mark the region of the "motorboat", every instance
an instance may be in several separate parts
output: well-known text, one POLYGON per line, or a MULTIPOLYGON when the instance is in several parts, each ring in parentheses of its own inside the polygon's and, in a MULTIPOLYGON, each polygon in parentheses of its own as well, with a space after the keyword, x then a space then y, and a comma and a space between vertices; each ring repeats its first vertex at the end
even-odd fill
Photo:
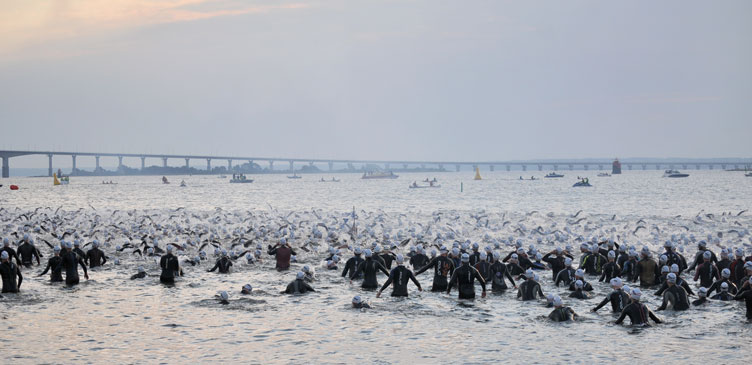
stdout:
POLYGON ((573 187, 590 187, 592 186, 587 178, 584 178, 582 179, 573 185, 573 187))
POLYGON ((678 172, 680 171, 674 170, 665 170, 663 177, 676 178, 684 178, 689 176, 689 174, 678 172))
POLYGON ((181 181, 180 186, 181 187, 186 187, 187 185, 185 181, 183 181, 185 180, 181 181))
POLYGON ((323 178, 320 179, 319 182, 340 182, 340 180, 333 177, 331 180, 326 180, 323 178))
POLYGON ((399 176, 395 174, 391 171, 387 172, 375 171, 367 171, 369 172, 364 172, 363 176, 362 174, 362 179, 397 179, 399 176))
POLYGON ((163 176, 162 180, 163 184, 168 184, 170 183, 166 177, 167 176, 163 176))
POLYGON ((412 189, 432 188, 440 188, 441 186, 440 184, 436 184, 432 182, 427 185, 418 185, 415 181, 413 184, 409 185, 409 188, 412 189))
POLYGON ((233 183, 251 183, 255 180, 251 179, 248 179, 244 174, 240 173, 241 174, 233 174, 233 176, 231 180, 228 182, 233 183))
POLYGON ((606 173, 600 173, 596 176, 601 177, 610 177, 613 175, 606 173))
POLYGON ((57 186, 58 185, 67 185, 70 183, 69 176, 60 176, 54 173, 53 174, 53 185, 57 186))
POLYGON ((748 172, 750 173, 746 173, 745 176, 748 177, 752 177, 752 172, 748 172))
POLYGON ((564 176, 565 175, 554 173, 556 172, 552 172, 546 175, 545 174, 545 178, 563 178, 564 176))
POLYGON ((291 176, 287 176, 288 179, 300 179, 303 178, 295 173, 291 176))

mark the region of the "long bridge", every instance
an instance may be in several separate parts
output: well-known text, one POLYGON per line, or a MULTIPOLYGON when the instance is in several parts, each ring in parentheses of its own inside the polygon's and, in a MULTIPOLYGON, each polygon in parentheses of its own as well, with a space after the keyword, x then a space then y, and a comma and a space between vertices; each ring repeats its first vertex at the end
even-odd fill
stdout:
MULTIPOLYGON (((288 163, 292 172, 296 163, 310 165, 323 164, 328 165, 329 172, 333 170, 335 164, 347 164, 349 169, 356 169, 355 165, 361 165, 362 170, 367 165, 383 165, 384 170, 389 170, 392 165, 402 167, 406 169, 411 166, 425 168, 430 166, 443 169, 447 166, 454 166, 456 171, 460 171, 461 166, 486 167, 493 172, 497 166, 510 171, 512 166, 519 167, 525 172, 530 166, 542 172, 544 167, 559 171, 559 168, 572 170, 581 168, 585 170, 593 169, 602 170, 612 165, 612 161, 585 161, 563 160, 531 161, 427 161, 320 159, 230 156, 155 154, 112 153, 84 152, 43 151, 0 150, 0 157, 2 161, 2 178, 8 178, 10 170, 10 159, 14 157, 33 155, 44 155, 48 157, 48 175, 53 176, 53 157, 66 156, 72 158, 72 175, 77 171, 76 165, 78 157, 94 157, 96 171, 100 170, 100 157, 114 157, 118 159, 118 169, 126 166, 122 163, 124 158, 141 158, 141 170, 146 169, 146 159, 161 159, 163 167, 168 167, 167 161, 171 159, 185 160, 185 167, 189 167, 190 160, 205 160, 207 170, 212 171, 212 160, 226 161, 228 170, 232 169, 233 161, 246 161, 250 163, 257 161, 264 161, 268 163, 269 170, 274 170, 274 162, 288 163)), ((653 167, 658 170, 664 167, 672 169, 679 166, 683 169, 693 168, 700 169, 705 167, 709 169, 720 168, 724 170, 728 168, 738 169, 743 168, 748 169, 752 168, 752 158, 747 159, 738 159, 695 161, 689 162, 683 160, 669 161, 622 161, 622 165, 628 170, 635 168, 645 170, 653 167)))

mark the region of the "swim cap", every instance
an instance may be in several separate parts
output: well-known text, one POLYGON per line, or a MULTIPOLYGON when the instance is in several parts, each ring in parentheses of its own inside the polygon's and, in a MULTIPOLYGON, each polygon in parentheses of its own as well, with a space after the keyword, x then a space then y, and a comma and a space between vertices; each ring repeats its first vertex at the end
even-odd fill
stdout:
POLYGON ((74 246, 76 247, 80 246, 80 240, 76 239, 74 242, 74 246))
POLYGON ((668 273, 670 272, 670 268, 668 266, 664 265, 661 269, 661 273, 668 273))
POLYGON ((583 283, 581 280, 577 280, 575 283, 575 287, 578 288, 582 288, 584 284, 583 283))
POLYGON ((6 236, 6 238, 3 238, 3 244, 6 246, 10 245, 9 244, 9 240, 6 236))
POLYGON ((575 272, 575 276, 578 277, 584 277, 584 271, 581 269, 577 269, 575 272))
POLYGON ((535 258, 537 260, 541 260, 543 256, 542 255, 541 253, 536 253, 535 258))
POLYGON ((469 256, 466 252, 465 254, 462 254, 461 259, 462 263, 469 262, 469 256))
POLYGON ((4 260, 9 258, 9 255, 7 251, 3 251, 1 255, 0 253, 0 258, 4 260))
POLYGON ((631 297, 636 300, 640 300, 642 294, 640 289, 638 288, 633 288, 631 292, 631 297))
POLYGON ((280 238, 279 243, 282 244, 286 244, 287 242, 286 238, 282 237, 284 238, 280 238))
POLYGON ((725 278, 729 278, 731 273, 729 269, 728 268, 724 268, 721 273, 722 277, 725 278))
POLYGON ((752 270, 752 261, 749 261, 745 262, 745 263, 743 267, 746 270, 752 270))
POLYGON ((525 272, 525 276, 529 279, 534 277, 534 271, 531 269, 527 269, 525 272))
MULTIPOLYGON (((698 243, 698 247, 701 248, 705 248, 707 244, 708 243, 704 240, 702 240, 698 243)), ((709 237, 713 237, 711 236, 709 235, 709 237)))
POLYGON ((613 251, 609 251, 608 254, 608 258, 614 258, 616 257, 616 253, 613 251))
POLYGON ((365 257, 371 257, 372 255, 372 253, 370 249, 366 249, 362 252, 364 252, 365 257))
POLYGON ((145 268, 143 266, 139 266, 138 268, 138 272, 140 273, 144 273, 145 272, 145 268))
POLYGON ((563 253, 563 249, 561 247, 557 247, 556 249, 556 253, 558 254, 562 254, 563 253))
POLYGON ((559 307, 562 306, 562 301, 561 297, 557 295, 558 296, 554 296, 552 303, 555 307, 559 307))
POLYGON ((458 248, 453 248, 452 250, 452 254, 456 256, 457 255, 459 255, 460 251, 458 248))
POLYGON ((663 263, 667 261, 668 261, 668 257, 664 254, 660 256, 659 259, 660 262, 663 263))
POLYGON ((448 252, 448 248, 447 247, 442 245, 440 249, 440 250, 442 253, 447 252, 448 252))
POLYGON ((710 260, 711 258, 711 252, 709 251, 705 251, 703 254, 703 258, 706 260, 710 260))
POLYGON ((379 253, 381 251, 381 247, 377 245, 373 248, 373 253, 379 253))
POLYGON ((114 264, 116 265, 120 265, 120 260, 117 258, 114 259, 114 264))
POLYGON ((227 292, 225 291, 221 291, 220 294, 220 298, 223 300, 227 301, 229 298, 229 296, 227 292))
POLYGON ((310 267, 308 265, 304 265, 302 269, 303 272, 305 273, 309 273, 310 271, 310 267))
POLYGON ((570 258, 566 258, 564 261, 564 262, 566 266, 570 266, 572 263, 572 259, 570 258))
POLYGON ((744 253, 743 249, 741 248, 737 248, 735 251, 736 256, 742 257, 744 253))
POLYGON ((354 250, 354 254, 356 255, 360 255, 362 253, 362 249, 360 247, 356 247, 354 250))
POLYGON ((472 245, 473 249, 477 249, 479 248, 479 244, 476 242, 475 241, 472 245))
POLYGON ((517 260, 518 259, 518 255, 515 253, 516 254, 512 254, 510 258, 514 260, 517 260))
POLYGON ((698 290, 698 296, 701 297, 706 297, 708 289, 704 287, 700 287, 698 290))
POLYGON ((252 288, 251 284, 246 284, 242 287, 242 291, 249 293, 252 292, 252 288))
POLYGON ((362 300, 360 296, 355 296, 354 298, 353 296, 352 303, 355 304, 359 304, 363 301, 362 300))
POLYGON ((554 295, 550 293, 548 293, 547 295, 546 293, 546 298, 548 302, 552 302, 554 298, 554 295))
POLYGON ((671 269, 672 274, 673 273, 679 273, 679 268, 678 264, 672 264, 670 269, 671 269))
POLYGON ((303 279, 305 275, 302 271, 296 274, 296 279, 303 279))
POLYGON ((518 248, 520 249, 517 249, 516 253, 519 255, 521 255, 525 253, 525 250, 522 248, 518 248))
POLYGON ((93 247, 98 247, 99 245, 99 241, 95 239, 93 242, 93 247))
POLYGON ((486 260, 487 258, 487 254, 484 252, 480 252, 479 255, 479 259, 482 260, 486 260))
POLYGON ((615 277, 610 280, 610 285, 617 288, 621 287, 623 283, 622 282, 621 278, 617 277, 615 277))
POLYGON ((500 254, 498 252, 494 252, 493 255, 494 260, 498 260, 500 258, 500 254))
POLYGON ((677 278, 676 274, 672 273, 671 273, 667 275, 667 281, 671 283, 676 283, 677 278))
POLYGON ((55 253, 59 253, 61 251, 61 247, 59 246, 55 246, 53 249, 53 250, 55 253))
POLYGON ((404 258, 402 254, 398 254, 396 257, 396 260, 397 264, 403 264, 404 260, 404 258))
POLYGON ((173 251, 173 246, 169 245, 166 248, 167 252, 170 253, 173 251))
POLYGON ((721 285, 721 291, 728 291, 729 287, 728 283, 724 282, 721 285))

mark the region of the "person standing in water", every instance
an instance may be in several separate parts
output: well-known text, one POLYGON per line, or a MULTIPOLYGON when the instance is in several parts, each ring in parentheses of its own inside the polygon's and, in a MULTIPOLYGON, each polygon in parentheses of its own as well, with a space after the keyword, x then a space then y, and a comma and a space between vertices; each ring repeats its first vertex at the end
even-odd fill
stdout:
POLYGON ((23 280, 23 277, 17 264, 14 264, 10 259, 11 256, 4 250, 0 255, 0 275, 2 278, 2 293, 18 293, 23 280))
POLYGON ((434 292, 442 292, 446 290, 448 286, 448 280, 452 274, 455 268, 453 261, 448 256, 448 250, 446 246, 442 246, 440 249, 441 254, 438 256, 430 260, 429 263, 415 273, 416 276, 431 268, 434 268, 434 276, 431 291, 434 292))
POLYGON ((59 246, 55 246, 53 250, 55 254, 48 260, 48 264, 44 270, 39 276, 44 276, 47 272, 51 270, 50 278, 51 282, 63 282, 62 271, 62 259, 60 255, 61 249, 59 246))
POLYGON ((376 298, 380 297, 382 291, 387 288, 391 284, 393 284, 393 288, 391 296, 396 297, 408 297, 407 286, 409 279, 417 286, 419 291, 423 291, 419 283, 412 272, 404 266, 404 257, 399 253, 396 258, 397 267, 391 270, 388 279, 377 293, 376 298))
POLYGON ((615 324, 620 325, 628 315, 632 325, 637 325, 650 326, 648 320, 651 319, 656 323, 661 324, 662 320, 644 304, 640 303, 640 299, 642 294, 639 288, 634 288, 631 292, 631 303, 626 306, 622 311, 615 324))
POLYGON ((167 253, 161 257, 160 262, 160 266, 162 270, 160 277, 160 282, 164 284, 174 284, 175 277, 181 275, 181 270, 179 264, 178 258, 172 254, 173 246, 167 246, 167 253))
POLYGON ((555 322, 562 322, 571 321, 575 320, 578 316, 572 308, 563 306, 562 299, 558 296, 554 296, 552 303, 555 309, 548 315, 549 319, 555 322))
POLYGON ((99 240, 94 240, 92 244, 92 248, 88 250, 85 256, 85 262, 89 264, 89 268, 93 268, 98 267, 103 265, 107 262, 107 258, 103 251, 99 247, 99 240))
POLYGON ((289 269, 291 257, 296 254, 295 252, 287 242, 287 241, 283 236, 275 246, 268 246, 268 254, 274 256, 276 260, 276 269, 279 271, 284 271, 289 269))
POLYGON ((389 273, 383 265, 373 257, 372 250, 366 249, 364 253, 366 258, 350 276, 350 283, 358 274, 362 274, 363 280, 361 287, 365 289, 377 289, 379 286, 376 276, 379 270, 386 275, 390 275, 389 273))
POLYGON ((475 280, 478 280, 482 287, 482 292, 481 297, 486 298, 486 285, 485 281, 477 269, 469 265, 470 257, 467 253, 461 255, 461 266, 454 271, 448 285, 447 294, 450 294, 451 290, 456 282, 458 286, 459 299, 475 299, 475 280))
POLYGON ((77 285, 80 280, 78 272, 78 266, 81 266, 84 272, 84 276, 87 281, 89 278, 87 268, 82 258, 74 251, 72 246, 70 242, 66 242, 66 252, 61 256, 62 261, 62 265, 66 272, 66 284, 69 286, 77 285))

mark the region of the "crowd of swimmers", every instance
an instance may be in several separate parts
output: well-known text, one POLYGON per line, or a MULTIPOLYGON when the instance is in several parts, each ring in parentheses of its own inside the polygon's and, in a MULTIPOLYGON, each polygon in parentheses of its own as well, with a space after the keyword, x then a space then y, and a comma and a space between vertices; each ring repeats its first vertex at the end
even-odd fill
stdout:
MULTIPOLYGON (((614 290, 590 311, 596 311, 610 303, 613 313, 620 313, 616 323, 620 324, 627 316, 634 325, 648 325, 650 320, 661 324, 661 319, 640 300, 650 290, 663 301, 656 311, 670 310, 681 311, 705 305, 711 301, 745 300, 747 318, 752 320, 752 256, 745 256, 743 248, 721 249, 719 256, 707 247, 706 241, 698 241, 696 254, 688 260, 677 249, 676 242, 666 241, 663 252, 655 256, 647 246, 639 250, 611 241, 581 243, 577 268, 575 268, 575 253, 571 245, 541 254, 533 244, 526 250, 518 239, 515 249, 503 257, 489 245, 482 249, 478 243, 454 242, 451 247, 443 245, 428 249, 421 244, 411 247, 404 256, 395 242, 384 249, 374 242, 368 248, 352 247, 353 256, 345 262, 340 275, 351 283, 359 281, 362 289, 376 291, 377 298, 391 286, 391 297, 407 297, 411 281, 419 291, 424 290, 417 277, 427 271, 433 272, 431 291, 450 293, 456 287, 459 299, 474 300, 478 285, 484 298, 488 292, 502 293, 513 287, 521 301, 545 300, 546 306, 554 308, 548 317, 554 322, 576 320, 578 314, 570 307, 566 307, 560 295, 542 293, 540 272, 551 270, 551 283, 567 292, 564 296, 574 299, 589 299, 595 285, 609 285, 614 290), (689 279, 699 283, 696 294, 688 283, 689 279), (381 286, 378 281, 379 272, 388 277, 381 286)), ((79 283, 79 266, 88 281, 90 268, 106 265, 108 258, 97 240, 83 245, 92 247, 84 252, 80 240, 70 241, 62 240, 59 246, 54 246, 44 269, 37 276, 50 275, 50 280, 72 286, 79 283)), ((2 293, 18 293, 23 282, 22 267, 31 268, 35 262, 40 267, 42 254, 29 234, 14 243, 4 237, 0 257, 0 273, 2 277, 2 293)), ((160 283, 174 284, 176 278, 184 275, 179 258, 174 254, 181 247, 171 243, 161 250, 156 243, 145 255, 159 257, 160 283)), ((284 237, 267 247, 266 253, 275 258, 277 271, 287 271, 296 260, 296 252, 284 237)), ((217 248, 215 265, 207 271, 229 272, 235 260, 244 258, 251 264, 261 257, 259 244, 254 253, 236 254, 217 248)), ((282 293, 301 294, 315 291, 312 284, 316 279, 313 269, 305 264, 282 293)), ((344 247, 330 249, 323 265, 325 270, 338 270, 344 247)), ((194 266, 209 258, 202 250, 197 257, 183 261, 194 266)), ((354 308, 370 308, 369 304, 358 295, 351 301, 354 308)), ((141 266, 131 280, 147 277, 145 269, 141 266)), ((219 294, 220 302, 226 304, 230 295, 224 291, 219 294)), ((243 294, 250 294, 253 286, 246 284, 240 289, 243 294)))

